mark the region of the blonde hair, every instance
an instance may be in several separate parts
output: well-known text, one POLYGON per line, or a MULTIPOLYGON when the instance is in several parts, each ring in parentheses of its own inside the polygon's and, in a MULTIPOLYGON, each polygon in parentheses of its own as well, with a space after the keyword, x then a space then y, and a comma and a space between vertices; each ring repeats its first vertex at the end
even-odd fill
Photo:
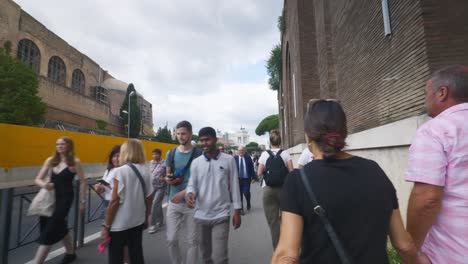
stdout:
MULTIPOLYGON (((59 138, 59 139, 64 141, 66 144, 67 152, 65 153, 66 163, 69 167, 73 167, 75 164, 75 160, 74 145, 73 141, 70 137, 66 136, 64 136, 59 138)), ((60 155, 56 150, 54 153, 50 162, 50 166, 53 167, 57 166, 61 161, 61 159, 60 155)))
POLYGON ((139 140, 135 139, 130 139, 122 145, 120 150, 119 163, 121 165, 128 163, 144 164, 146 161, 146 159, 143 145, 139 140))
POLYGON ((275 129, 270 131, 270 135, 269 140, 270 138, 270 144, 273 146, 280 146, 281 144, 281 135, 279 130, 277 129, 275 129))

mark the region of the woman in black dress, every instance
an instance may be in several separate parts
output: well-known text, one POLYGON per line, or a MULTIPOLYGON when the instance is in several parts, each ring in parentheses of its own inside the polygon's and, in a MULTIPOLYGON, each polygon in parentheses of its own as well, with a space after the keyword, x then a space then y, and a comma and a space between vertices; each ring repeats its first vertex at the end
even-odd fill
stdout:
POLYGON ((79 176, 81 190, 80 191, 80 213, 84 213, 85 207, 86 187, 86 183, 83 170, 80 161, 74 155, 74 148, 72 139, 68 137, 61 137, 56 142, 56 150, 53 156, 48 158, 44 164, 34 182, 42 188, 55 189, 55 208, 51 217, 40 217, 40 235, 38 241, 40 245, 36 253, 35 263, 40 264, 44 263, 52 245, 62 240, 65 246, 66 254, 60 263, 69 263, 76 259, 76 255, 73 249, 73 241, 67 227, 68 215, 70 209, 74 198, 73 181, 75 174, 79 176), (47 183, 46 181, 46 175, 52 175, 47 183))

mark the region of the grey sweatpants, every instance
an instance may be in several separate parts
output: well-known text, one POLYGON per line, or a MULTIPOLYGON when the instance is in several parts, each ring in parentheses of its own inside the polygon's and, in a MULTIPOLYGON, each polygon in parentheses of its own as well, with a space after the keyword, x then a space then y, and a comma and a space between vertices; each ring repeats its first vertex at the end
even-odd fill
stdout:
POLYGON ((280 215, 280 197, 281 187, 273 187, 265 186, 263 189, 263 205, 266 218, 267 222, 269 226, 272 239, 273 249, 275 250, 279 240, 281 220, 280 215))
POLYGON ((162 204, 166 190, 166 188, 160 188, 155 191, 150 218, 150 225, 154 227, 157 223, 161 225, 164 223, 164 218, 162 204))
POLYGON ((229 222, 230 217, 228 216, 217 219, 211 220, 194 219, 199 231, 201 240, 200 248, 202 255, 204 264, 228 264, 228 247, 229 233, 230 225, 229 227, 230 220, 229 222))

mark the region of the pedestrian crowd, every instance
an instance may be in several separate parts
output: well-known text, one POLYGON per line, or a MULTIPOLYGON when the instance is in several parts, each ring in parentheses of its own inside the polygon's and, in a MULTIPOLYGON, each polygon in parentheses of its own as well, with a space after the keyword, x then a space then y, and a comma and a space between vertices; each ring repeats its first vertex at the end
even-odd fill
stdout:
MULTIPOLYGON (((180 121, 176 127, 176 135, 179 145, 164 156, 160 149, 152 150, 152 160, 147 164, 143 145, 139 140, 131 139, 110 151, 106 172, 93 188, 104 197, 103 220, 99 249, 102 253, 107 247, 109 263, 144 263, 142 240, 143 231, 153 234, 165 227, 168 251, 172 264, 190 263, 228 263, 229 237, 230 230, 240 228, 243 216, 252 209, 250 183, 261 182, 263 209, 271 236, 271 242, 274 252, 271 263, 388 263, 388 238, 404 263, 468 264, 468 67, 458 65, 444 68, 434 73, 425 85, 425 105, 427 114, 432 118, 418 129, 409 150, 405 179, 414 183, 408 205, 406 227, 403 222, 397 197, 397 191, 381 167, 375 161, 350 154, 344 150, 348 134, 346 114, 339 101, 331 99, 314 99, 309 101, 304 119, 304 131, 307 144, 298 161, 298 169, 294 169, 291 155, 283 147, 280 132, 272 129, 269 136, 270 148, 259 155, 247 153, 244 147, 239 147, 235 156, 225 152, 224 147, 217 147, 216 131, 211 127, 203 127, 198 133, 201 149, 192 145, 192 125, 187 121, 180 121), (167 208, 165 217, 162 204, 166 197, 167 208)), ((46 160, 35 181, 41 190, 30 209, 33 214, 40 215, 40 234, 35 263, 43 264, 52 245, 62 240, 65 247, 65 254, 61 263, 72 263, 76 258, 67 225, 67 216, 74 198, 72 181, 75 175, 79 177, 81 189, 79 195, 81 213, 85 211, 86 183, 82 166, 74 151, 73 142, 68 136, 57 139, 55 154, 46 160), (48 202, 50 197, 55 201, 52 205, 48 202)))

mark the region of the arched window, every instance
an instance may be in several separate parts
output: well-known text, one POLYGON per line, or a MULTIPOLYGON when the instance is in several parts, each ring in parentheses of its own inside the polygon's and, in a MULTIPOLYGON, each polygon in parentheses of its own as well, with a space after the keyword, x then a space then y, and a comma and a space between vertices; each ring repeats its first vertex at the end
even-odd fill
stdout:
POLYGON ((85 79, 84 75, 81 70, 77 69, 76 68, 73 72, 72 77, 72 89, 80 93, 84 93, 85 83, 85 79))
POLYGON ((23 39, 18 42, 17 56, 18 60, 19 60, 24 63, 29 67, 35 72, 39 75, 40 66, 40 62, 41 58, 40 51, 36 44, 32 41, 28 39, 23 39))
POLYGON ((54 56, 50 58, 48 66, 48 76, 52 81, 62 85, 65 85, 66 73, 66 69, 65 64, 61 58, 57 56, 54 56))

